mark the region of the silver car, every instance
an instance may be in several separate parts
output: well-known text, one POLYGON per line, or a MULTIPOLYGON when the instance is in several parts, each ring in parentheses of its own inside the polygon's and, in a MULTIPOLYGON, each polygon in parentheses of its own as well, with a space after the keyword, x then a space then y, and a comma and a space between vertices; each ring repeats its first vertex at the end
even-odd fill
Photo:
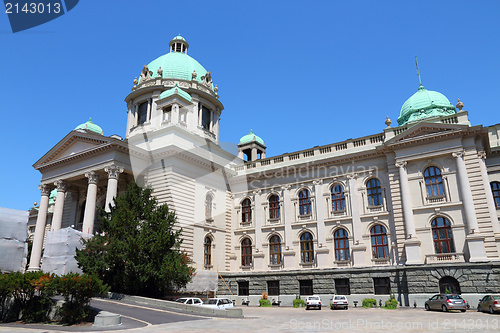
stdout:
POLYGON ((432 310, 440 310, 444 312, 451 310, 460 310, 461 312, 465 312, 467 308, 467 303, 460 295, 456 294, 438 294, 433 296, 425 302, 425 308, 427 311, 432 310))
POLYGON ((492 314, 496 312, 500 312, 500 295, 486 295, 480 300, 478 305, 477 310, 480 311, 486 312, 487 311, 492 314))

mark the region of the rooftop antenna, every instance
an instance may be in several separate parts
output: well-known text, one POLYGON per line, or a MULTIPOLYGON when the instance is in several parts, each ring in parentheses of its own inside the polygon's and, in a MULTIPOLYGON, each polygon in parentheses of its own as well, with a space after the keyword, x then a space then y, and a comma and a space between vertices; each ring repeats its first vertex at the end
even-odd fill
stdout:
POLYGON ((421 77, 420 78, 418 63, 417 56, 415 56, 416 66, 417 73, 419 80, 420 86, 422 86, 421 77))

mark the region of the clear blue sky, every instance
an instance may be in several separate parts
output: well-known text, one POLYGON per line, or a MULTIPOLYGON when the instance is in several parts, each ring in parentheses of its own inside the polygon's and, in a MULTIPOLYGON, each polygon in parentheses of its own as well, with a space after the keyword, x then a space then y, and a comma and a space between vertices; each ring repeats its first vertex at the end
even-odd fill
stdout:
POLYGON ((81 1, 72 11, 53 21, 23 32, 12 34, 5 12, 0 13, 0 92, 3 123, 1 127, 0 207, 26 210, 41 198, 38 185, 42 176, 31 166, 75 127, 90 118, 102 127, 105 135, 117 134, 125 136, 126 106, 123 100, 130 91, 134 77, 139 76, 142 66, 168 51, 168 42, 177 34, 184 36, 190 44, 188 53, 210 71, 224 105, 220 126, 221 141, 235 143, 251 129, 266 141, 268 156, 272 156, 381 132, 387 115, 396 123, 402 103, 419 88, 413 56, 418 55, 422 82, 427 89, 442 92, 454 105, 459 97, 469 112, 472 124, 492 125, 500 122, 497 103, 500 89, 500 1, 168 1, 111 0, 107 1, 81 1))

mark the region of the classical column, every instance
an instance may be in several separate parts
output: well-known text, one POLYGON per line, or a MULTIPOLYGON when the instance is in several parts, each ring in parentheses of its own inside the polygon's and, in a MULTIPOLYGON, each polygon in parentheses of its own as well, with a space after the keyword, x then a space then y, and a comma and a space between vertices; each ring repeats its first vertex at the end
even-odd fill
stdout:
POLYGON ((500 253, 500 224, 499 219, 494 200, 490 182, 485 161, 486 157, 486 153, 482 150, 478 155, 479 159, 480 167, 484 185, 484 189, 486 194, 488 209, 491 222, 497 246, 498 253, 500 253))
POLYGON ((314 184, 316 214, 317 237, 318 245, 316 248, 316 252, 317 260, 318 267, 324 267, 329 266, 328 260, 328 256, 329 250, 326 244, 325 226, 324 217, 324 205, 322 191, 323 180, 316 180, 313 182, 314 184))
POLYGON ((257 153, 257 148, 251 148, 251 161, 256 161, 257 159, 258 154, 257 153))
POLYGON ((99 178, 98 174, 94 171, 91 171, 84 174, 88 179, 88 185, 86 201, 82 231, 84 233, 89 234, 93 234, 96 204, 97 194, 97 183, 99 178))
POLYGON ((362 230, 360 214, 359 209, 360 209, 359 202, 359 195, 357 190, 357 186, 356 175, 349 175, 348 178, 350 198, 351 210, 353 233, 353 242, 352 251, 353 253, 352 258, 353 262, 353 266, 362 266, 366 265, 365 258, 366 247, 362 241, 362 230))
POLYGON ((49 197, 51 189, 47 184, 43 184, 38 187, 41 191, 41 198, 38 213, 35 232, 33 242, 32 251, 30 259, 29 267, 28 271, 36 271, 40 270, 40 266, 41 256, 44 240, 48 207, 49 197))
POLYGON ((51 226, 52 224, 51 231, 55 231, 61 229, 64 204, 65 196, 67 187, 67 183, 61 180, 57 180, 54 184, 57 188, 57 194, 56 199, 53 216, 51 226))
POLYGON ((474 207, 471 188, 464 159, 464 151, 453 152, 452 155, 455 159, 457 164, 457 171, 459 180, 460 188, 465 214, 467 225, 468 225, 469 233, 466 237, 469 249, 470 257, 469 262, 487 261, 486 253, 484 243, 484 237, 479 234, 478 222, 474 207))
POLYGON ((290 194, 291 185, 282 186, 283 206, 281 212, 282 223, 284 224, 284 239, 283 243, 284 245, 283 254, 284 268, 289 269, 294 268, 294 259, 295 253, 292 248, 292 220, 293 216, 292 209, 290 194))
POLYGON ((420 253, 420 241, 416 239, 416 232, 413 211, 408 178, 406 167, 407 163, 406 161, 396 162, 396 167, 398 167, 400 176, 400 186, 405 229, 406 231, 406 239, 404 243, 406 255, 406 264, 422 264, 422 261, 420 253))
POLYGON ((104 170, 108 173, 108 182, 106 196, 105 211, 110 213, 110 205, 114 204, 113 200, 117 195, 118 184, 118 180, 119 174, 123 172, 124 168, 115 165, 111 165, 104 168, 104 170))

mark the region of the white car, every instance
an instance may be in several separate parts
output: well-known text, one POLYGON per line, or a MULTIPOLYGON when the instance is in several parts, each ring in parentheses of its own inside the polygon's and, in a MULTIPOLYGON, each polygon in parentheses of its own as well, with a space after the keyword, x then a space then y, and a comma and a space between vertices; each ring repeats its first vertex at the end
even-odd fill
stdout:
POLYGON ((231 308, 235 306, 234 305, 233 303, 230 299, 224 298, 209 298, 203 305, 203 306, 221 309, 231 308))
POLYGON ((321 310, 321 300, 319 296, 315 296, 307 296, 305 303, 306 303, 306 310, 309 310, 309 308, 314 307, 319 308, 317 309, 321 310))
POLYGON ((334 295, 330 301, 330 307, 332 310, 336 308, 341 308, 347 310, 348 308, 348 301, 346 296, 342 295, 334 295))
POLYGON ((203 301, 199 298, 180 298, 174 301, 176 302, 185 304, 196 305, 203 305, 203 301))

